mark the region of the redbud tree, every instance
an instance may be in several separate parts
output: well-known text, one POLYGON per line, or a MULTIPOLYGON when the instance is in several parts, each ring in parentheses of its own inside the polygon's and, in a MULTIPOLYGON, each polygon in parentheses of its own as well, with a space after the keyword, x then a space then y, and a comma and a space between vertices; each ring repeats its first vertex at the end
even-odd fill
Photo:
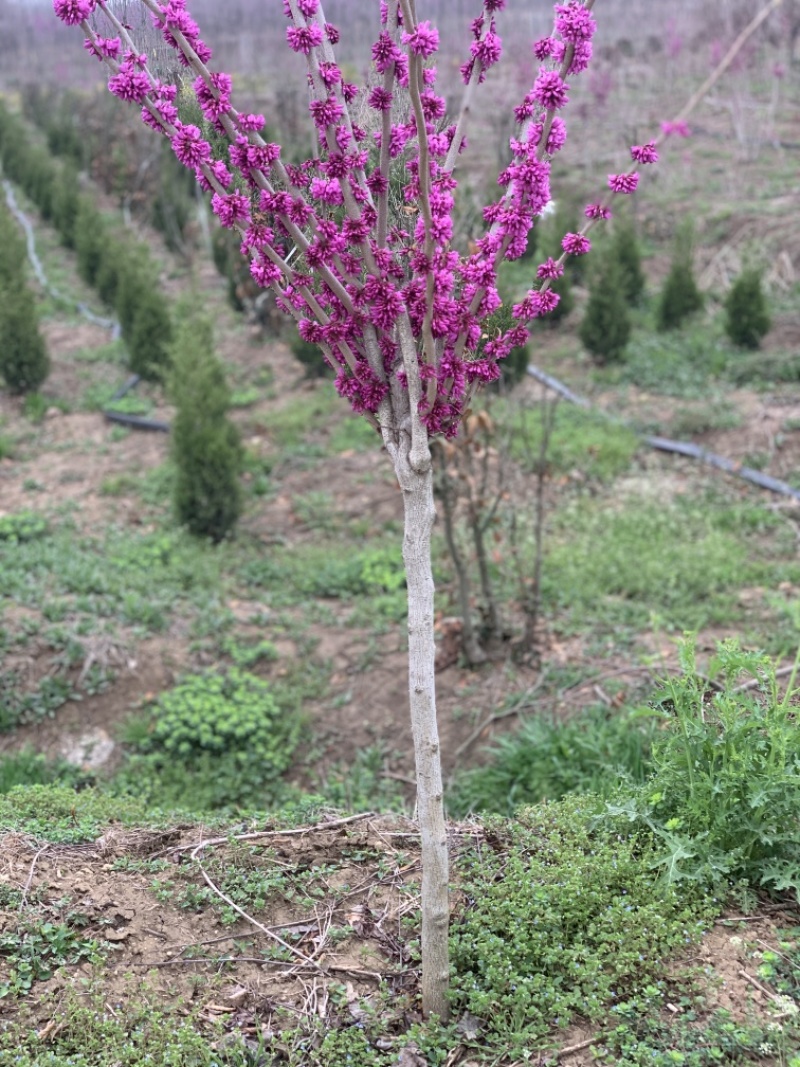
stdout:
MULTIPOLYGON (((569 82, 590 64, 595 23, 591 0, 556 3, 553 33, 532 46, 540 67, 532 87, 516 108, 517 131, 510 141, 510 162, 498 177, 498 198, 484 209, 485 232, 467 255, 453 246, 456 176, 473 96, 503 53, 497 24, 507 0, 477 0, 469 56, 461 68, 465 88, 459 114, 452 123, 437 85, 438 30, 420 15, 425 0, 376 0, 371 71, 364 87, 346 81, 336 61, 337 28, 326 20, 322 0, 282 0, 288 46, 306 60, 311 114, 319 143, 318 154, 297 166, 284 163, 280 145, 264 140, 265 116, 241 112, 233 105, 231 76, 211 67, 212 53, 183 0, 140 0, 187 74, 179 87, 191 85, 214 138, 215 148, 196 125, 182 123, 177 105, 179 85, 158 79, 109 0, 54 0, 55 15, 83 33, 85 49, 109 68, 109 91, 141 109, 142 122, 169 140, 178 159, 194 172, 222 226, 237 230, 255 282, 273 290, 279 307, 296 321, 301 337, 318 345, 336 374, 335 389, 375 428, 393 465, 404 501, 403 553, 408 587, 409 686, 422 856, 422 1002, 424 1014, 448 1015, 448 854, 434 684, 434 586, 431 567, 431 532, 435 517, 430 441, 435 437, 455 438, 476 388, 499 377, 501 359, 528 340, 530 324, 558 304, 550 283, 563 273, 565 257, 589 251, 588 229, 611 214, 607 205, 614 193, 633 193, 639 180, 635 169, 609 176, 606 198, 587 207, 583 231, 563 237, 563 254, 538 266, 525 299, 513 307, 512 327, 487 337, 483 325, 501 304, 496 282, 499 266, 524 254, 530 230, 551 198, 551 158, 565 145, 569 82)), ((632 148, 634 163, 652 163, 657 157, 653 143, 632 148)))

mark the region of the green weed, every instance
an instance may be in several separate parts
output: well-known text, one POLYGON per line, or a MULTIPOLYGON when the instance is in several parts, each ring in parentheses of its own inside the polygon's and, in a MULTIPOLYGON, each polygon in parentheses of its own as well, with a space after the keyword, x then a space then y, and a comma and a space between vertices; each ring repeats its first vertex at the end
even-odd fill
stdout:
POLYGON ((693 325, 678 333, 637 335, 634 342, 630 345, 627 358, 616 379, 651 393, 681 397, 706 396, 715 380, 723 375, 733 355, 730 344, 722 339, 719 329, 709 329, 707 323, 693 325))
MULTIPOLYGON (((611 421, 601 413, 587 411, 581 408, 562 405, 557 411, 547 456, 548 469, 559 472, 571 472, 577 469, 591 479, 608 480, 628 469, 639 442, 632 430, 611 421)), ((541 445, 542 421, 536 410, 524 408, 501 399, 491 409, 502 435, 503 428, 511 433, 510 442, 511 455, 527 469, 534 470, 539 460, 541 445)))
POLYGON ((456 817, 476 811, 511 815, 518 807, 546 800, 558 800, 571 793, 612 794, 623 781, 643 782, 651 768, 650 749, 657 731, 656 724, 628 712, 610 713, 606 707, 587 708, 571 718, 562 721, 546 715, 524 718, 517 733, 502 738, 489 750, 487 764, 460 773, 448 798, 448 810, 456 817))
POLYGON ((723 1063, 727 1067, 757 1067, 765 1062, 765 1057, 778 1055, 780 1064, 794 1064, 794 1059, 787 1061, 785 1056, 794 1045, 794 1039, 778 1024, 763 1024, 738 1020, 725 1011, 717 1012, 707 1019, 698 1020, 696 1011, 690 1009, 666 1020, 657 1013, 664 1010, 666 998, 659 990, 660 995, 649 999, 646 1005, 636 1003, 619 1005, 612 1008, 613 1015, 627 1020, 616 1025, 600 1044, 597 1054, 599 1063, 615 1067, 717 1067, 723 1063))
POLYGON ((0 997, 19 997, 29 993, 35 982, 48 980, 59 967, 76 964, 84 960, 99 961, 99 945, 97 941, 81 937, 65 923, 33 922, 25 924, 13 931, 0 934, 0 957, 4 957, 10 970, 7 980, 0 981, 0 997))
POLYGON ((53 1017, 57 1022, 54 1035, 45 1043, 37 1037, 37 1026, 25 1025, 25 1020, 0 1032, 0 1067, 143 1067, 151 1064, 155 1067, 254 1067, 243 1043, 232 1042, 227 1051, 217 1050, 214 1031, 202 1033, 196 1018, 180 1005, 165 1008, 163 998, 143 984, 140 988, 127 991, 119 1010, 108 1011, 106 993, 91 988, 88 995, 68 992, 60 1001, 52 1004, 53 1017))
POLYGON ((0 756, 0 794, 5 794, 17 786, 42 785, 57 782, 75 786, 86 782, 87 778, 78 768, 64 761, 50 761, 43 755, 27 747, 16 753, 0 756))
POLYGON ((716 623, 730 623, 737 615, 735 592, 744 584, 777 583, 798 571, 791 557, 783 561, 784 542, 772 519, 765 520, 766 534, 748 527, 751 508, 714 510, 699 501, 678 499, 665 506, 631 498, 623 508, 588 504, 585 500, 570 505, 555 515, 543 570, 544 602, 566 613, 565 623, 587 629, 610 625, 645 626, 655 611, 667 626, 680 630, 694 629, 716 623))
POLYGON ((45 537, 49 530, 49 525, 46 519, 38 513, 26 510, 18 513, 0 517, 0 541, 5 541, 14 544, 36 540, 45 537))
POLYGON ((707 677, 721 679, 713 688, 697 672, 693 644, 687 640, 681 647, 682 676, 667 680, 654 703, 653 712, 663 723, 661 735, 653 747, 654 773, 645 784, 627 798, 608 803, 608 813, 649 829, 660 843, 653 865, 668 883, 680 882, 715 887, 737 882, 778 891, 792 889, 800 900, 800 740, 791 699, 794 694, 794 674, 784 696, 780 696, 774 663, 763 655, 743 651, 734 643, 723 643, 708 668, 707 677), (741 689, 742 678, 755 687, 741 689))

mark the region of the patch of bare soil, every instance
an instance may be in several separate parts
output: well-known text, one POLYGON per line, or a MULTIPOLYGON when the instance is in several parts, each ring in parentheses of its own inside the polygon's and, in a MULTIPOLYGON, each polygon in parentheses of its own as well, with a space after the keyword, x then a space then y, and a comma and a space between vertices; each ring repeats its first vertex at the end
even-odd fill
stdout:
MULTIPOLYGON (((104 956, 102 964, 66 968, 49 981, 37 984, 28 1005, 37 1026, 47 1026, 53 995, 88 978, 100 983, 107 1003, 122 1003, 131 993, 131 976, 146 977, 161 999, 200 1002, 204 1016, 252 1034, 270 1019, 278 1006, 302 1013, 310 1008, 324 1016, 332 984, 352 986, 352 1000, 375 991, 385 981, 396 996, 417 994, 417 974, 398 935, 400 919, 419 906, 413 884, 420 875, 418 833, 409 820, 359 817, 296 830, 270 831, 268 826, 233 839, 205 835, 202 827, 164 832, 111 829, 90 846, 45 846, 16 833, 0 836, 0 869, 5 884, 21 889, 36 912, 57 921, 69 910, 73 923, 80 918, 81 936, 99 938, 104 956), (217 883, 224 881, 225 866, 231 864, 272 886, 266 901, 233 906, 217 883), (154 856, 162 861, 155 869, 143 861, 154 856)), ((0 931, 11 932, 21 925, 19 911, 0 911, 0 931)), ((20 1008, 9 999, 0 1001, 0 1019, 14 1015, 20 1008)), ((457 841, 470 839, 473 830, 456 831, 457 841)), ((0 957, 0 982, 6 977, 7 962, 0 957)))

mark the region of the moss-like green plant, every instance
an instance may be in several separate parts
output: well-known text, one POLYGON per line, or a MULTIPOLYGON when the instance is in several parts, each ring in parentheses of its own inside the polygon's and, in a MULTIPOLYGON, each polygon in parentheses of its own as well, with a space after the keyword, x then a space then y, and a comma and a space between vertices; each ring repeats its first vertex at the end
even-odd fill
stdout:
POLYGON ((599 830, 592 823, 599 804, 595 798, 579 797, 522 811, 515 822, 498 819, 487 822, 481 848, 462 866, 460 885, 471 904, 454 927, 451 943, 454 969, 453 990, 459 1013, 466 1010, 484 1021, 484 1040, 501 1047, 508 1058, 523 1058, 548 1032, 567 1027, 574 1016, 605 1021, 612 1005, 664 974, 660 960, 700 936, 708 911, 694 895, 665 887, 660 893, 649 865, 655 852, 647 834, 631 834, 621 821, 599 830))
POLYGON ((761 339, 769 331, 771 322, 759 271, 748 269, 740 274, 729 291, 725 301, 725 325, 726 333, 733 343, 744 348, 755 349, 760 347, 761 339))
POLYGON ((179 325, 173 349, 170 393, 177 410, 171 437, 172 455, 178 470, 173 497, 178 517, 192 533, 219 541, 226 536, 236 523, 242 508, 242 493, 238 478, 244 458, 238 432, 226 416, 231 402, 222 367, 213 350, 213 332, 208 320, 187 318, 179 325))

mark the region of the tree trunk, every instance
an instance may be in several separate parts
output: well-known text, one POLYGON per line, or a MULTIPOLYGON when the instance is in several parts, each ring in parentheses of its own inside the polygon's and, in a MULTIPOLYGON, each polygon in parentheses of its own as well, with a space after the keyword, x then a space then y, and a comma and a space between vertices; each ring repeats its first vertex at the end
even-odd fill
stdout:
POLYGON ((449 978, 448 932, 449 928, 449 865, 435 696, 434 586, 431 564, 431 532, 435 516, 432 470, 429 463, 425 472, 415 471, 401 448, 395 457, 395 466, 404 501, 404 530, 403 553, 408 588, 409 690, 416 768, 418 817, 421 835, 422 867, 422 1006, 425 1017, 435 1014, 445 1021, 449 1013, 447 994, 449 978))

